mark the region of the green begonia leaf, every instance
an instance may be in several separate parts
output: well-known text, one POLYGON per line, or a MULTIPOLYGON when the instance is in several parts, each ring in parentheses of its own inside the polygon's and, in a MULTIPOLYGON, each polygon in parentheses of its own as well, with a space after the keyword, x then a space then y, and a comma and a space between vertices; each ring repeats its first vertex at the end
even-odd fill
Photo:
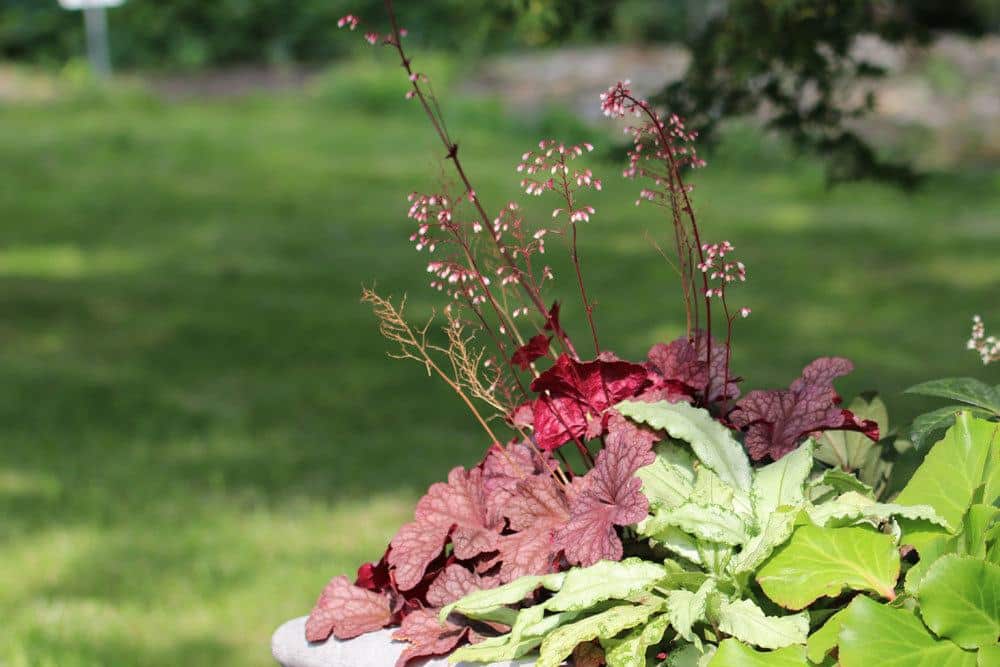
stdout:
POLYGON ((1000 508, 993 505, 979 504, 973 504, 964 516, 962 537, 963 553, 979 558, 985 558, 987 554, 988 544, 991 539, 990 530, 997 527, 996 522, 1000 514, 1000 508))
POLYGON ((774 649, 799 644, 805 644, 809 629, 809 615, 805 613, 779 617, 768 616, 750 600, 743 599, 735 601, 722 601, 718 614, 718 626, 721 631, 746 643, 767 649, 774 649))
POLYGON ((842 624, 846 614, 845 608, 827 619, 823 626, 809 636, 807 643, 807 656, 812 663, 822 663, 826 657, 837 645, 842 624))
POLYGON ((913 612, 880 604, 864 596, 857 596, 847 608, 843 618, 838 644, 840 664, 844 667, 870 667, 884 665, 895 665, 901 667, 975 667, 977 660, 976 652, 966 651, 950 640, 938 640, 931 634, 913 612))
POLYGON ((1000 643, 989 646, 983 646, 978 652, 978 658, 977 667, 995 667, 996 665, 1000 665, 1000 643))
POLYGON ((957 415, 955 425, 947 431, 944 438, 933 447, 895 502, 902 505, 930 505, 951 527, 958 528, 967 509, 971 505, 977 488, 983 483, 985 466, 990 447, 990 439, 995 431, 997 424, 973 418, 967 411, 957 415))
POLYGON ((685 403, 671 403, 664 401, 653 403, 626 401, 617 405, 616 409, 630 419, 648 424, 654 428, 665 431, 672 437, 689 443, 694 453, 702 463, 716 472, 722 480, 739 490, 749 492, 751 484, 751 470, 748 459, 743 447, 734 437, 731 431, 717 421, 704 409, 696 408, 685 403))
POLYGON ((988 418, 993 414, 988 411, 977 408, 959 405, 953 405, 936 409, 918 416, 914 419, 910 433, 910 439, 917 449, 922 449, 930 442, 932 438, 954 425, 956 416, 959 412, 968 410, 974 417, 988 418))
POLYGON ((920 583, 917 595, 920 605, 920 613, 926 625, 940 637, 948 638, 964 648, 971 648, 995 644, 1000 633, 1000 566, 976 558, 951 554, 939 558, 927 571, 920 583))
POLYGON ((785 608, 801 610, 820 597, 839 595, 843 589, 868 590, 890 599, 895 597, 894 588, 900 569, 899 553, 892 537, 866 527, 826 528, 806 524, 797 528, 787 543, 778 548, 758 572, 757 580, 768 597, 785 608))
POLYGON ((972 378, 946 378, 925 382, 908 388, 905 393, 944 398, 958 401, 990 411, 994 413, 1000 414, 1000 393, 979 380, 972 378))
POLYGON ((758 651, 735 639, 730 638, 722 641, 712 660, 708 663, 708 667, 802 667, 808 664, 803 646, 790 646, 782 649, 771 651, 758 651))

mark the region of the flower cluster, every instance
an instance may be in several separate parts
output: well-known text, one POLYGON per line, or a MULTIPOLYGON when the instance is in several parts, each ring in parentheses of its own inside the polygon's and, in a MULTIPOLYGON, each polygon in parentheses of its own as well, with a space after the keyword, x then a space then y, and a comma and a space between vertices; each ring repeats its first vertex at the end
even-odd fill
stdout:
POLYGON ((982 319, 978 314, 973 317, 973 324, 970 338, 967 342, 967 349, 975 351, 979 354, 983 364, 986 365, 1000 360, 1000 339, 992 335, 986 337, 985 326, 982 319))
POLYGON ((538 196, 547 191, 555 191, 562 195, 566 203, 564 207, 554 208, 552 215, 554 219, 566 213, 570 222, 588 221, 595 212, 593 206, 576 204, 575 195, 579 189, 591 189, 599 191, 604 187, 600 179, 595 178, 591 169, 571 169, 568 163, 587 152, 592 152, 594 147, 589 143, 569 146, 551 139, 539 141, 538 150, 524 153, 516 171, 527 175, 521 182, 521 186, 527 194, 538 196))
MULTIPOLYGON (((741 283, 746 281, 747 276, 745 264, 741 261, 726 261, 726 256, 735 250, 734 246, 727 240, 719 244, 703 244, 702 249, 705 259, 697 264, 697 269, 708 276, 710 282, 709 287, 704 293, 707 298, 716 297, 725 301, 727 286, 731 283, 741 283)), ((739 310, 740 315, 745 318, 751 314, 750 308, 744 307, 739 310)))

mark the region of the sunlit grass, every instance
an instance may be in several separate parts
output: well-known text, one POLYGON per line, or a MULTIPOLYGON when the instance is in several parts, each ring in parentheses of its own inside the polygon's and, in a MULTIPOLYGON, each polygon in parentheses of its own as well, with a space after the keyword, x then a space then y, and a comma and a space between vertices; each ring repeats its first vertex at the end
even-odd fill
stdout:
MULTIPOLYGON (((358 295, 362 282, 396 295, 408 290, 414 314, 428 314, 437 297, 424 288, 423 260, 407 243, 404 194, 436 181, 440 152, 418 117, 381 110, 379 95, 370 96, 368 113, 351 114, 344 97, 309 97, 181 104, 97 102, 0 109, 0 313, 0 608, 4 609, 0 665, 267 665, 269 633, 284 619, 306 612, 327 579, 378 555, 426 485, 479 458, 485 443, 459 405, 417 367, 391 362, 358 295)), ((897 425, 928 404, 899 396, 906 385, 941 375, 974 374, 996 383, 962 347, 973 311, 1000 324, 1000 182, 995 174, 942 174, 913 196, 869 184, 826 191, 819 164, 796 158, 751 132, 737 131, 697 178, 696 199, 707 236, 734 242, 750 268, 750 280, 737 298, 755 311, 738 329, 734 365, 750 386, 785 385, 815 355, 847 354, 859 367, 842 385, 845 395, 872 388, 883 390, 897 425)), ((635 185, 617 180, 619 164, 595 164, 607 187, 582 235, 582 252, 604 343, 625 356, 640 357, 652 342, 675 336, 683 327, 674 278, 643 235, 665 232, 654 208, 634 207, 635 185)), ((517 192, 513 166, 535 132, 466 105, 453 123, 478 191, 495 207, 517 192)), ((557 242, 550 244, 568 322, 581 312, 557 242)))

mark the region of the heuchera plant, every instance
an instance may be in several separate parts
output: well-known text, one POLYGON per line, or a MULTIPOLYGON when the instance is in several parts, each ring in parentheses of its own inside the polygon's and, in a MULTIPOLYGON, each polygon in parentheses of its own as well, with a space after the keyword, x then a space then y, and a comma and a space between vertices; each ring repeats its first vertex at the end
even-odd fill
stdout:
MULTIPOLYGON (((678 340, 653 344, 645 360, 623 360, 601 344, 577 242, 578 230, 597 214, 592 202, 603 183, 581 160, 594 148, 546 139, 522 155, 516 167, 524 193, 556 200, 546 224, 530 223, 515 201, 490 210, 474 189, 426 74, 415 70, 390 0, 386 0, 390 32, 364 32, 366 41, 395 50, 410 82, 406 96, 423 110, 442 145, 458 186, 408 196, 414 248, 430 253, 431 287, 447 296, 441 333, 407 321, 403 305, 365 289, 384 336, 398 347, 395 356, 415 360, 453 389, 487 436, 481 463, 467 470, 457 466, 418 501, 413 521, 400 528, 379 561, 361 566, 354 581, 338 575, 325 587, 306 625, 307 640, 345 639, 393 625, 395 640, 409 642, 398 665, 426 656, 489 662, 539 652, 538 664, 555 666, 569 658, 579 665, 783 665, 840 662, 858 665, 875 622, 904 623, 916 641, 950 651, 990 651, 997 627, 981 623, 973 633, 913 612, 923 587, 900 590, 901 552, 920 551, 929 607, 944 608, 949 585, 968 576, 996 577, 995 547, 969 547, 961 532, 996 536, 991 496, 999 486, 982 425, 966 414, 956 428, 976 428, 982 465, 968 473, 958 509, 923 481, 895 504, 881 503, 834 441, 818 447, 812 438, 834 430, 877 442, 880 426, 843 408, 833 380, 853 370, 849 360, 825 356, 809 364, 787 389, 740 392, 742 378, 731 371, 733 325, 751 310, 733 305, 731 291, 749 275, 731 243, 703 240, 684 174, 704 165, 681 118, 662 114, 620 81, 601 94, 600 107, 609 118, 635 117, 624 177, 643 181, 637 202, 659 207, 669 228, 687 331, 678 340), (548 239, 565 238, 590 341, 578 346, 561 322, 562 309, 543 292, 554 273, 544 262, 548 239), (929 568, 925 553, 959 553, 958 560, 929 568), (984 496, 973 482, 986 475, 992 486, 984 496)), ((363 31, 361 19, 348 14, 338 25, 363 31)))

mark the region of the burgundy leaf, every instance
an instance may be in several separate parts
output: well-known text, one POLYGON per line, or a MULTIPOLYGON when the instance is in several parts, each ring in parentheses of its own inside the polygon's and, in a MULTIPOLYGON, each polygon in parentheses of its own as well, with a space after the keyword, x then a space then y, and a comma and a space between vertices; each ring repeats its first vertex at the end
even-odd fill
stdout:
POLYGON ((819 358, 803 369, 802 376, 793 382, 789 390, 752 391, 739 402, 728 418, 733 425, 745 431, 745 445, 752 459, 759 461, 768 457, 777 460, 794 449, 798 443, 813 433, 826 430, 853 430, 862 432, 874 440, 878 440, 878 427, 874 422, 858 420, 852 413, 839 407, 841 400, 832 383, 834 379, 850 372, 853 368, 851 362, 842 358, 819 358))
POLYGON ((544 327, 545 330, 558 332, 562 329, 559 321, 560 305, 558 301, 555 301, 549 310, 544 327))
POLYGON ((448 655, 466 638, 470 628, 458 625, 446 619, 444 626, 439 623, 438 611, 433 609, 423 609, 409 614, 402 622, 401 628, 394 633, 392 639, 399 641, 407 641, 411 644, 402 652, 395 667, 404 667, 412 660, 423 657, 448 655))
POLYGON ((339 639, 346 640, 362 634, 380 629, 390 623, 392 615, 388 598, 383 595, 352 585, 346 577, 338 576, 331 580, 322 592, 306 623, 305 629, 306 639, 311 642, 324 641, 332 634, 339 639))
POLYGON ((602 560, 620 560, 623 554, 623 547, 614 526, 626 526, 642 520, 648 513, 648 501, 641 491, 642 482, 634 475, 637 470, 652 463, 656 458, 650 447, 657 437, 630 424, 619 415, 612 415, 609 421, 609 435, 605 447, 599 454, 594 468, 578 483, 574 484, 576 492, 570 501, 570 521, 556 532, 554 538, 555 546, 563 550, 569 563, 588 566, 602 560))
POLYGON ((522 370, 527 370, 534 361, 548 354, 551 337, 539 334, 530 339, 527 343, 517 348, 511 359, 511 364, 517 366, 522 370))
POLYGON ((606 354, 591 362, 578 362, 563 353, 555 364, 532 382, 531 389, 541 395, 536 401, 533 409, 535 437, 540 447, 547 450, 555 449, 571 439, 591 436, 602 431, 602 415, 606 409, 625 399, 634 397, 648 384, 647 371, 642 367, 606 354))
POLYGON ((454 557, 464 560, 471 559, 482 553, 496 550, 500 524, 488 520, 481 481, 482 472, 478 467, 468 471, 456 466, 449 474, 448 483, 437 483, 431 486, 428 492, 417 504, 414 522, 404 525, 392 540, 388 561, 395 569, 396 582, 401 590, 411 589, 420 582, 429 563, 440 554, 449 535, 454 546, 454 557))
MULTIPOLYGON (((706 362, 708 337, 703 331, 696 331, 692 339, 682 337, 668 344, 656 344, 649 350, 648 359, 649 366, 666 381, 672 381, 686 387, 691 395, 701 395, 705 390, 709 375, 709 366, 706 362)), ((712 338, 711 371, 712 383, 709 400, 713 402, 726 398, 731 399, 739 396, 739 388, 731 373, 727 385, 725 376, 728 350, 726 344, 712 338)))

